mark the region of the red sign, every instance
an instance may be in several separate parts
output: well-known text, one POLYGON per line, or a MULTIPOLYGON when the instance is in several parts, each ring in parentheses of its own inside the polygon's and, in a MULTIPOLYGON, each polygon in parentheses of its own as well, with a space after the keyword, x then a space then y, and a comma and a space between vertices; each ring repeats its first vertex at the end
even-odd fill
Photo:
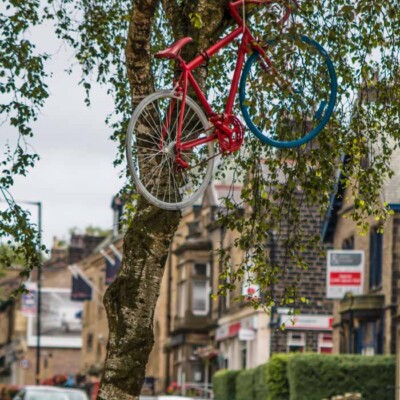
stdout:
POLYGON ((354 286, 361 285, 361 272, 331 272, 330 275, 330 285, 335 286, 354 286))
POLYGON ((238 333, 241 327, 241 323, 239 322, 234 324, 233 324, 229 326, 229 336, 232 337, 236 336, 238 333))

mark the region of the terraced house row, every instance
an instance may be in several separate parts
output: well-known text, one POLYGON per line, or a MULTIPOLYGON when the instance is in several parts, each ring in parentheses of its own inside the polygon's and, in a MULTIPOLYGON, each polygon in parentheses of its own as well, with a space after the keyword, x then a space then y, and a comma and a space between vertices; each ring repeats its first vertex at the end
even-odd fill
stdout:
MULTIPOLYGON (((356 225, 346 216, 353 209, 350 193, 343 189, 343 177, 338 176, 337 190, 332 195, 330 208, 323 219, 312 208, 304 207, 302 217, 305 228, 311 232, 321 232, 325 249, 363 251, 362 293, 333 300, 327 298, 327 257, 314 251, 303 253, 311 268, 301 274, 301 295, 309 299, 310 303, 300 305, 300 313, 293 326, 289 321, 289 309, 275 306, 269 315, 262 310, 254 310, 247 301, 234 301, 242 294, 251 295, 259 289, 244 283, 225 296, 214 299, 211 295, 217 292, 222 268, 216 253, 217 248, 229 249, 233 264, 240 262, 244 254, 231 246, 238 234, 227 230, 218 223, 217 213, 222 209, 221 197, 229 195, 239 202, 241 185, 228 180, 213 180, 200 202, 184 212, 181 224, 173 240, 167 261, 154 321, 155 345, 150 357, 146 372, 145 393, 181 392, 197 387, 206 397, 209 393, 212 375, 220 368, 234 369, 251 368, 266 362, 274 352, 350 353, 371 354, 399 354, 398 346, 400 333, 398 299, 400 248, 400 173, 386 183, 382 196, 394 212, 381 233, 379 222, 371 217, 371 229, 366 236, 359 236, 356 225), (287 322, 285 331, 280 329, 281 322, 287 322)), ((118 270, 120 264, 123 235, 118 228, 123 205, 117 197, 112 204, 114 216, 114 233, 108 237, 97 239, 95 245, 90 245, 78 258, 70 259, 74 253, 73 243, 66 247, 55 246, 51 258, 44 267, 43 289, 51 295, 56 287, 72 295, 80 319, 77 325, 63 323, 60 316, 60 327, 56 327, 53 335, 76 340, 75 332, 79 337, 73 348, 65 347, 66 341, 48 340, 42 352, 42 379, 56 374, 79 373, 96 380, 104 360, 108 333, 106 315, 102 302, 102 296, 118 270), (54 360, 63 357, 64 365, 58 365, 54 360)), ((1 380, 17 383, 34 383, 34 333, 30 327, 32 316, 26 315, 23 302, 4 301, 1 305, 1 325, 7 324, 8 329, 1 329, 0 366, 1 380)), ((270 231, 265 242, 266 252, 279 263, 284 255, 282 244, 270 231)), ((278 294, 294 277, 289 267, 281 280, 273 289, 278 294)), ((400 156, 397 152, 392 159, 394 171, 400 171, 400 156)))

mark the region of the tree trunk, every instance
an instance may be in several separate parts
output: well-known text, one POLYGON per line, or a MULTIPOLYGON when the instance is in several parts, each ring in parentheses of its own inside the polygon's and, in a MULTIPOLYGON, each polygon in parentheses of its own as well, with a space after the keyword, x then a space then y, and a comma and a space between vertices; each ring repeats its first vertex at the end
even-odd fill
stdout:
MULTIPOLYGON (((146 365, 154 343, 153 318, 170 244, 179 223, 181 214, 177 211, 167 211, 156 208, 140 197, 138 203, 137 211, 125 235, 121 268, 115 280, 109 287, 104 298, 104 303, 107 313, 109 332, 106 360, 103 371, 98 399, 103 400, 137 400, 145 378, 146 365)), ((226 12, 227 0, 186 0, 179 3, 175 0, 162 0, 163 6, 174 33, 176 39, 185 36, 191 36, 194 40, 183 52, 184 58, 191 59, 195 54, 208 47, 220 34, 226 21, 226 12), (198 13, 206 25, 201 29, 196 29, 190 23, 189 13, 198 13)), ((139 97, 151 93, 153 89, 153 81, 151 76, 150 35, 155 13, 160 0, 134 0, 133 3, 126 50, 126 62, 128 77, 131 88, 133 106, 137 105, 139 97)), ((204 69, 199 69, 196 75, 200 83, 204 88, 205 76, 204 69)))

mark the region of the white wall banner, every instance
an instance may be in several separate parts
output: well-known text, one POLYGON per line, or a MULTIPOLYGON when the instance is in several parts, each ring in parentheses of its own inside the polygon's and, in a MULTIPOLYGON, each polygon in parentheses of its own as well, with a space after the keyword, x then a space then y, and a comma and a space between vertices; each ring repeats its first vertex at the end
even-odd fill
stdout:
MULTIPOLYGON (((81 302, 77 302, 71 301, 71 290, 67 288, 42 288, 41 293, 41 346, 46 347, 79 348, 82 346, 82 314, 83 306, 81 302)), ((35 347, 37 343, 37 320, 36 315, 28 316, 28 325, 27 338, 28 346, 35 347)))
POLYGON ((364 266, 364 251, 354 250, 329 250, 327 256, 327 298, 332 299, 342 299, 346 293, 351 293, 354 295, 359 295, 363 294, 364 266))

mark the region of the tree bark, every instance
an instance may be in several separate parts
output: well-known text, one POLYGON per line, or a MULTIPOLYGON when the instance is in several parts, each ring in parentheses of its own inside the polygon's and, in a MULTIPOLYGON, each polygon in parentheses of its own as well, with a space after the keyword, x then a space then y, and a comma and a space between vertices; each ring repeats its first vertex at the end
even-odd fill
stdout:
MULTIPOLYGON (((106 359, 103 371, 98 399, 103 400, 137 400, 145 378, 146 365, 154 343, 153 318, 170 244, 180 221, 180 212, 161 210, 149 204, 140 196, 138 203, 137 211, 126 233, 124 240, 122 265, 117 277, 109 287, 104 298, 109 327, 109 335, 106 359)), ((204 49, 219 36, 226 20, 226 10, 227 0, 187 0, 179 3, 175 0, 161 0, 171 25, 176 39, 185 36, 191 36, 195 40, 183 50, 183 57, 190 60, 195 54, 204 49), (205 23, 204 27, 199 30, 190 25, 189 13, 199 13, 205 23)), ((156 9, 160 0, 133 0, 126 50, 126 64, 128 77, 131 89, 133 106, 137 105, 140 97, 153 92, 153 83, 151 72, 150 33, 156 9)), ((197 76, 203 88, 206 76, 203 70, 197 76)))

